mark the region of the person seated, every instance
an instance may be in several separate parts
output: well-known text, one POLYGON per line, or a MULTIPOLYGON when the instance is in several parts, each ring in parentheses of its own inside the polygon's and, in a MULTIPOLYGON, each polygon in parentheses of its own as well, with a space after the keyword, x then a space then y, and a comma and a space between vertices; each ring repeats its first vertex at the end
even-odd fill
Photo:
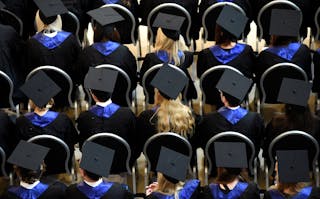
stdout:
POLYGON ((314 52, 313 57, 314 71, 314 75, 312 91, 317 93, 320 94, 320 48, 319 48, 314 52))
MULTIPOLYGON (((157 64, 165 63, 174 65, 180 68, 186 75, 189 79, 187 94, 187 100, 196 99, 197 97, 197 93, 192 79, 187 69, 192 65, 193 61, 193 53, 188 51, 183 51, 180 44, 179 40, 180 36, 180 30, 182 23, 181 19, 185 18, 174 15, 162 13, 159 13, 156 18, 153 24, 153 27, 157 27, 157 34, 155 44, 155 52, 149 53, 145 56, 140 72, 140 83, 144 75, 148 69, 157 64), (167 18, 172 18, 176 20, 170 20, 170 24, 166 20, 167 18), (174 30, 170 30, 170 26, 174 26, 174 30)), ((150 96, 148 103, 153 105, 154 101, 151 96, 154 96, 153 87, 147 84, 147 89, 150 96)))
MULTIPOLYGON (((251 112, 241 107, 241 103, 244 99, 252 85, 252 81, 241 75, 235 72, 230 70, 226 70, 223 74, 216 87, 220 90, 221 96, 221 101, 223 102, 224 106, 220 108, 217 112, 204 115, 196 127, 196 132, 193 138, 195 145, 205 150, 207 142, 214 136, 219 133, 227 131, 233 131, 238 132, 248 137, 253 143, 255 147, 256 155, 257 156, 260 149, 260 145, 264 129, 264 124, 263 120, 259 114, 255 112, 251 112)), ((216 176, 215 170, 212 170, 212 176, 216 176)))
POLYGON ((41 181, 41 177, 45 169, 43 162, 44 159, 50 149, 46 147, 24 141, 20 141, 11 155, 7 161, 10 163, 15 165, 15 169, 16 173, 20 180, 20 184, 16 186, 9 187, 7 191, 1 198, 6 199, 28 199, 32 198, 43 199, 65 199, 64 194, 66 187, 66 185, 58 181, 52 182, 48 184, 41 181))
POLYGON ((126 189, 127 185, 124 186, 114 182, 105 181, 102 176, 108 177, 109 173, 112 163, 114 154, 114 150, 100 145, 93 142, 88 141, 83 145, 82 150, 82 157, 80 163, 80 167, 79 171, 83 179, 83 181, 79 183, 70 185, 66 190, 65 195, 66 198, 75 199, 98 198, 105 199, 109 198, 126 199, 133 199, 133 195, 126 189))
POLYGON ((90 68, 88 73, 85 79, 84 84, 85 88, 89 89, 91 95, 96 104, 87 111, 81 113, 76 121, 79 132, 79 144, 81 149, 83 144, 89 137, 98 133, 108 132, 109 133, 113 133, 121 137, 128 142, 130 146, 132 154, 131 158, 132 164, 138 158, 141 152, 140 150, 136 150, 136 145, 137 140, 136 131, 136 119, 134 114, 129 108, 125 107, 121 107, 117 104, 112 101, 111 97, 117 80, 118 72, 109 69, 97 68, 90 68))
POLYGON ((161 199, 165 198, 168 199, 183 198, 194 199, 199 198, 200 190, 200 181, 196 179, 186 180, 188 166, 190 162, 190 158, 184 155, 166 147, 162 146, 159 155, 157 166, 157 182, 155 182, 146 187, 146 191, 147 199, 161 199))
MULTIPOLYGON (((126 46, 120 44, 120 37, 119 33, 115 27, 114 23, 125 19, 118 14, 113 8, 105 7, 94 10, 88 12, 89 15, 96 21, 94 25, 94 44, 90 46, 85 48, 81 53, 77 62, 79 82, 82 83, 90 67, 94 67, 103 64, 111 64, 116 66, 126 72, 130 79, 131 83, 130 93, 136 88, 137 82, 137 69, 136 60, 134 56, 126 46), (112 17, 100 17, 100 13, 111 13, 112 17)), ((125 96, 126 91, 127 87, 127 83, 121 78, 119 78, 116 84, 117 90, 112 94, 112 99, 115 103, 121 106, 128 106, 125 96)))
MULTIPOLYGON (((197 76, 200 78, 205 71, 215 66, 220 65, 227 65, 233 67, 243 73, 246 77, 251 78, 253 77, 253 68, 255 64, 255 56, 252 49, 249 45, 237 43, 237 39, 243 31, 247 18, 236 10, 229 6, 225 6, 221 12, 216 22, 217 23, 215 31, 216 31, 215 38, 216 36, 215 42, 216 41, 215 45, 205 49, 200 52, 198 56, 197 67, 197 76), (232 26, 231 24, 232 22, 224 19, 229 16, 238 17, 232 26), (235 25, 238 28, 234 28, 235 25)), ((206 99, 206 104, 216 105, 218 109, 222 105, 219 99, 219 94, 216 89, 211 87, 215 86, 219 79, 219 76, 216 80, 212 78, 210 85, 203 85, 204 90, 212 90, 211 92, 207 92, 206 99)))
POLYGON ((217 176, 215 182, 203 187, 201 194, 199 198, 204 199, 218 199, 222 198, 235 199, 258 199, 260 198, 258 186, 254 183, 248 182, 247 183, 241 175, 242 169, 248 167, 246 148, 244 143, 238 142, 215 142, 215 161, 217 168, 217 176))
MULTIPOLYGON (((30 99, 29 102, 30 106, 33 111, 19 117, 16 121, 16 131, 14 135, 15 143, 17 143, 21 140, 27 140, 35 136, 40 135, 52 135, 59 138, 64 141, 67 145, 70 151, 70 157, 72 157, 74 150, 74 146, 78 141, 78 134, 70 118, 66 114, 53 111, 50 111, 50 109, 54 104, 53 97, 60 92, 61 88, 42 71, 39 71, 26 82, 21 88, 22 92, 30 99)), ((47 163, 46 175, 53 174, 57 174, 58 171, 64 170, 64 164, 62 168, 60 164, 59 164, 53 160, 50 160, 51 164, 47 163)))
POLYGON ((271 187, 266 191, 264 195, 264 199, 283 199, 290 198, 313 199, 320 199, 320 188, 311 186, 310 180, 310 176, 308 171, 309 164, 313 162, 308 160, 308 151, 302 150, 281 150, 276 152, 277 160, 275 169, 277 174, 276 180, 276 184, 271 187))

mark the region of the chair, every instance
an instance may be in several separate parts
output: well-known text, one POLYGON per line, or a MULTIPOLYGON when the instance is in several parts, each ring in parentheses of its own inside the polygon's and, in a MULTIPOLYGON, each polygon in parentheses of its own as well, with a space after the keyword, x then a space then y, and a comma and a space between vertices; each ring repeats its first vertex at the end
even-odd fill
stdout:
MULTIPOLYGON (((151 82, 154 77, 158 71, 163 65, 164 64, 157 64, 148 69, 144 74, 142 78, 142 82, 141 83, 144 91, 145 97, 145 111, 148 107, 148 104, 152 104, 153 103, 154 87, 150 85, 151 82)), ((187 98, 187 93, 189 85, 188 81, 187 84, 184 89, 183 92, 183 100, 186 104, 187 98)), ((176 66, 171 64, 167 64, 182 74, 186 77, 187 77, 183 70, 176 66)))
POLYGON ((260 92, 262 96, 262 98, 260 95, 260 100, 258 100, 258 103, 257 108, 258 112, 262 112, 263 104, 268 103, 274 104, 278 103, 277 100, 278 93, 280 89, 281 83, 283 78, 287 77, 288 78, 298 79, 306 81, 308 81, 308 78, 304 70, 298 66, 292 63, 289 63, 285 62, 283 63, 279 63, 272 66, 265 71, 262 75, 260 79, 260 92))
POLYGON ((217 104, 221 104, 220 95, 217 89, 216 90, 216 85, 218 82, 221 76, 225 70, 231 70, 240 74, 243 75, 239 70, 231 66, 225 65, 218 65, 212 67, 208 69, 201 75, 200 80, 200 88, 202 95, 202 99, 200 102, 200 114, 202 115, 204 112, 204 104, 208 103, 216 105, 217 104))
POLYGON ((46 165, 46 170, 45 175, 49 175, 63 173, 73 174, 73 178, 76 175, 71 163, 75 164, 74 163, 73 151, 71 156, 71 154, 70 150, 66 143, 61 139, 55 136, 51 135, 44 134, 42 135, 38 135, 31 138, 27 141, 29 142, 41 145, 50 148, 50 150, 46 157, 44 161, 46 165), (71 173, 70 168, 72 168, 72 172, 71 173))
POLYGON ((4 80, 4 82, 2 81, 0 81, 2 85, 5 83, 9 86, 8 87, 7 89, 3 88, 0 89, 2 89, 6 92, 2 93, 8 98, 7 101, 2 101, 1 99, 1 103, 0 107, 3 108, 7 107, 9 106, 11 110, 16 111, 17 117, 19 117, 19 104, 17 104, 17 106, 14 105, 13 98, 14 85, 12 80, 11 79, 7 74, 2 71, 0 71, 0 79, 4 80), (3 103, 5 104, 2 104, 3 103))
POLYGON ((316 186, 319 186, 319 168, 317 167, 318 161, 317 159, 319 155, 319 145, 315 138, 309 134, 305 132, 296 130, 291 130, 293 131, 289 131, 282 133, 273 139, 269 146, 268 150, 268 154, 271 164, 269 169, 267 163, 266 166, 265 170, 266 176, 266 187, 269 187, 269 180, 268 176, 272 174, 274 170, 276 151, 281 150, 308 150, 309 161, 311 164, 309 165, 312 169, 314 173, 316 181, 316 186))
MULTIPOLYGON (((145 186, 149 185, 149 181, 148 177, 150 172, 151 171, 155 172, 156 170, 158 160, 160 153, 161 147, 163 146, 176 151, 185 155, 191 158, 193 153, 192 152, 192 147, 188 140, 185 138, 181 136, 176 133, 170 132, 162 132, 154 135, 149 138, 144 145, 143 152, 147 162, 146 163, 147 167, 145 169, 145 186)), ((195 167, 193 166, 192 170, 193 174, 193 177, 197 177, 195 176, 196 174, 195 167)), ((191 168, 188 170, 191 171, 191 168)))
POLYGON ((61 15, 62 22, 62 30, 69 32, 70 32, 75 35, 76 38, 79 44, 81 44, 79 37, 80 23, 78 17, 73 13, 69 11, 66 13, 61 15))
POLYGON ((217 142, 241 142, 245 143, 246 147, 248 162, 248 169, 252 176, 253 174, 254 176, 254 182, 257 183, 257 161, 255 157, 256 150, 254 145, 252 141, 249 138, 242 134, 237 132, 230 131, 226 131, 218 134, 214 136, 207 142, 205 150, 205 156, 208 161, 208 168, 206 164, 205 167, 205 184, 208 184, 208 175, 212 172, 212 168, 214 167, 215 158, 215 154, 214 143, 217 142))
POLYGON ((183 7, 182 6, 175 3, 163 3, 153 8, 155 9, 152 9, 148 16, 147 20, 148 32, 150 34, 149 43, 149 52, 151 52, 151 46, 153 46, 155 41, 156 29, 152 28, 152 25, 158 13, 161 12, 169 14, 173 14, 178 16, 182 16, 186 18, 182 25, 181 30, 181 35, 185 38, 185 42, 187 46, 191 45, 190 33, 191 23, 192 22, 191 17, 188 11, 183 7))
POLYGON ((0 169, 1 171, 0 176, 7 177, 8 177, 6 170, 5 171, 6 156, 5 152, 1 146, 0 149, 0 166, 1 164, 0 169))
POLYGON ((135 169, 134 165, 130 165, 131 151, 129 144, 121 137, 115 134, 111 133, 100 133, 93 135, 87 139, 87 141, 91 141, 101 145, 109 148, 115 150, 114 158, 112 164, 110 171, 110 174, 119 174, 123 172, 127 172, 128 174, 132 175, 133 185, 133 192, 135 195, 136 191, 136 182, 135 169))
POLYGON ((23 23, 22 21, 17 15, 10 11, 5 9, 0 9, 0 18, 2 22, 6 25, 9 25, 13 27, 17 32, 21 37, 23 33, 23 23))
POLYGON ((314 21, 316 26, 316 31, 315 40, 320 40, 320 23, 319 25, 320 17, 320 7, 319 7, 316 12, 314 17, 314 21))
MULTIPOLYGON (((227 5, 232 7, 234 8, 244 15, 246 15, 245 11, 238 5, 234 3, 230 2, 218 2, 216 3, 215 3, 206 9, 202 17, 202 26, 204 30, 202 38, 203 38, 202 49, 204 48, 204 43, 206 43, 206 41, 214 41, 215 37, 215 28, 216 24, 215 22, 219 15, 223 7, 227 5)), ((242 35, 242 39, 245 40, 245 37, 243 32, 242 35)))

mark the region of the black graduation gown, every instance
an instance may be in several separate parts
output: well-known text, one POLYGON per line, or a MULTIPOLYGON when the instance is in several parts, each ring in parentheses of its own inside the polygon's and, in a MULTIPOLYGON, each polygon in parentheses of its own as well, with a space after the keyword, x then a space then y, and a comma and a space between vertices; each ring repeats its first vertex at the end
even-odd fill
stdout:
MULTIPOLYGON (((120 199, 129 199, 133 198, 132 194, 130 193, 126 190, 119 184, 117 183, 113 183, 113 184, 103 197, 100 198, 103 199, 115 198, 120 199)), ((88 197, 84 194, 77 188, 77 184, 72 184, 74 185, 71 185, 67 188, 65 193, 65 197, 69 199, 87 199, 88 197)))
POLYGON ((0 145, 5 152, 7 156, 10 154, 15 146, 14 144, 14 140, 11 133, 14 132, 14 125, 13 123, 7 114, 6 112, 0 111, 0 145))
MULTIPOLYGON (((276 197, 272 197, 271 193, 272 191, 280 193, 278 191, 274 190, 268 190, 270 191, 266 191, 264 195, 264 199, 283 199, 295 197, 293 196, 289 197, 289 196, 284 197, 284 195, 280 195, 280 194, 276 197)), ((304 198, 306 199, 320 199, 320 188, 314 187, 313 186, 310 194, 308 197, 304 198)))
MULTIPOLYGON (((111 64, 117 66, 123 70, 127 73, 131 81, 131 91, 135 90, 137 83, 137 68, 136 61, 134 56, 126 46, 120 45, 117 49, 107 56, 103 55, 92 46, 85 48, 80 55, 78 60, 77 69, 79 70, 78 77, 79 77, 78 82, 83 84, 84 78, 90 67, 94 67, 101 64, 111 64)), ((112 95, 112 101, 117 104, 121 106, 127 106, 127 101, 126 103, 124 95, 126 88, 126 83, 118 78, 117 83, 116 81, 115 89, 112 95)))
MULTIPOLYGON (((231 193, 238 190, 232 190, 228 193, 225 192, 224 197, 224 198, 235 199, 258 199, 260 198, 259 194, 259 190, 256 184, 252 183, 248 183, 248 185, 247 187, 242 193, 239 197, 234 198, 230 197, 235 193, 231 193)), ((214 197, 212 192, 209 186, 204 186, 203 189, 199 198, 204 199, 219 199, 214 197)), ((220 189, 219 188, 219 192, 223 193, 224 192, 220 189)))
MULTIPOLYGON (((183 70, 186 75, 189 79, 189 82, 187 94, 187 99, 189 100, 198 98, 197 97, 197 93, 194 84, 190 75, 188 71, 188 68, 192 65, 193 59, 193 54, 190 52, 184 52, 185 55, 184 62, 180 64, 179 68, 183 70)), ((141 68, 140 73, 140 83, 142 80, 142 78, 146 71, 156 64, 160 64, 164 62, 160 59, 160 57, 159 59, 155 53, 150 53, 148 54, 147 54, 141 68)), ((155 88, 150 85, 148 86, 147 87, 147 91, 148 89, 150 95, 149 98, 149 104, 153 104, 154 102, 154 89, 155 88)))
MULTIPOLYGON (((65 191, 67 187, 66 186, 66 185, 60 182, 57 181, 49 185, 49 187, 42 193, 38 199, 64 199, 65 197, 65 191)), ((22 199, 16 195, 15 194, 10 192, 7 192, 0 198, 5 199, 22 199)))
POLYGON ((314 71, 313 87, 312 90, 314 92, 320 93, 320 49, 318 49, 313 55, 314 71))

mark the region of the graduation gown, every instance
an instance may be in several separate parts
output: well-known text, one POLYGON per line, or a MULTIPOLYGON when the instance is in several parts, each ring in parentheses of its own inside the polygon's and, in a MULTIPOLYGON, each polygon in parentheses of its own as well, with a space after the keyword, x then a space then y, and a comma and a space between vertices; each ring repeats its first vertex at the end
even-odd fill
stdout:
POLYGON ((65 199, 64 194, 66 187, 67 186, 62 183, 58 182, 55 182, 51 184, 44 184, 40 182, 38 185, 37 185, 32 189, 27 189, 23 187, 19 186, 14 186, 9 188, 7 192, 1 197, 4 199, 55 199, 65 199))
POLYGON ((292 196, 285 195, 277 190, 274 190, 276 189, 266 191, 264 195, 264 199, 286 199, 290 197, 292 199, 319 199, 320 197, 320 188, 312 187, 304 187, 304 188, 300 190, 300 192, 292 196))
POLYGON ((314 75, 312 91, 315 92, 320 93, 320 47, 313 55, 314 71, 314 75))
POLYGON ((251 183, 239 182, 238 182, 234 189, 229 191, 223 190, 219 187, 219 184, 211 184, 204 187, 201 193, 201 199, 258 199, 260 198, 259 194, 259 190, 256 184, 251 183))
MULTIPOLYGON (((78 76, 79 77, 78 82, 83 83, 84 78, 90 67, 94 67, 98 65, 105 64, 111 64, 116 66, 120 68, 125 71, 128 75, 131 81, 131 91, 135 90, 137 83, 137 69, 136 60, 134 56, 126 46, 120 45, 115 42, 107 41, 109 42, 99 42, 92 45, 84 49, 80 55, 78 61, 77 67, 79 71, 78 76)), ((118 77, 115 87, 115 89, 112 95, 112 101, 117 104, 121 106, 127 106, 127 103, 125 99, 126 83, 123 79, 118 77)))
MULTIPOLYGON (((186 75, 189 79, 189 84, 187 94, 187 99, 189 100, 198 98, 197 97, 197 93, 192 79, 188 71, 188 68, 192 65, 193 59, 193 54, 190 52, 185 52, 179 51, 179 56, 182 63, 181 62, 179 66, 178 67, 183 70, 186 75)), ((147 54, 141 68, 140 73, 140 82, 142 82, 143 75, 144 75, 146 71, 156 64, 167 63, 169 62, 168 54, 164 51, 160 51, 156 52, 147 54)), ((148 92, 150 96, 149 97, 149 104, 153 104, 154 102, 154 87, 149 84, 147 87, 148 92)), ((173 61, 169 63, 175 65, 173 61)))
POLYGON ((13 123, 7 114, 6 112, 0 111, 0 127, 1 125, 0 132, 0 146, 5 152, 7 156, 10 154, 15 146, 13 137, 11 133, 14 132, 14 125, 13 123))
MULTIPOLYGON (((199 187, 200 189, 200 181, 198 180, 190 180, 186 182, 181 190, 179 190, 179 194, 178 192, 179 198, 190 199, 194 199, 198 198, 200 192, 199 187)), ((172 195, 165 194, 158 192, 153 192, 148 196, 145 198, 150 199, 175 199, 175 195, 174 194, 172 195)))
POLYGON ((123 188, 120 184, 111 182, 103 182, 96 187, 92 187, 88 185, 84 182, 80 182, 82 183, 70 185, 66 190, 65 197, 69 199, 94 199, 98 198, 103 199, 115 198, 120 199, 129 199, 133 198, 132 194, 123 188))

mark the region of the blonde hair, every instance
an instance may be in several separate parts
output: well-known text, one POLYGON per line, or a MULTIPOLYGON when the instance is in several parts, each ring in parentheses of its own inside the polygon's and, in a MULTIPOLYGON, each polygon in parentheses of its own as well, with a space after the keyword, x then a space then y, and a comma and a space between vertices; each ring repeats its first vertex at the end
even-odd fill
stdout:
POLYGON ((157 103, 159 102, 159 98, 161 99, 159 104, 160 106, 157 111, 157 128, 158 132, 174 132, 186 138, 190 138, 193 134, 195 123, 194 118, 191 111, 189 107, 182 104, 179 98, 175 99, 176 100, 171 99, 169 100, 161 96, 159 95, 161 95, 157 89, 155 95, 157 95, 157 103))
POLYGON ((47 104, 43 107, 38 107, 30 98, 29 103, 29 104, 31 108, 32 109, 36 109, 37 107, 38 111, 42 111, 50 109, 54 104, 54 100, 52 97, 47 104))
POLYGON ((57 19, 52 23, 48 25, 44 24, 39 15, 39 10, 38 10, 35 17, 36 27, 37 32, 40 32, 46 29, 48 29, 56 31, 61 31, 62 29, 62 20, 60 15, 57 15, 57 19))
POLYGON ((158 189, 157 187, 156 191, 161 193, 170 195, 174 194, 175 198, 175 199, 179 199, 179 191, 183 188, 183 184, 185 183, 179 182, 176 184, 173 183, 169 181, 164 177, 162 173, 158 172, 157 175, 158 189))

